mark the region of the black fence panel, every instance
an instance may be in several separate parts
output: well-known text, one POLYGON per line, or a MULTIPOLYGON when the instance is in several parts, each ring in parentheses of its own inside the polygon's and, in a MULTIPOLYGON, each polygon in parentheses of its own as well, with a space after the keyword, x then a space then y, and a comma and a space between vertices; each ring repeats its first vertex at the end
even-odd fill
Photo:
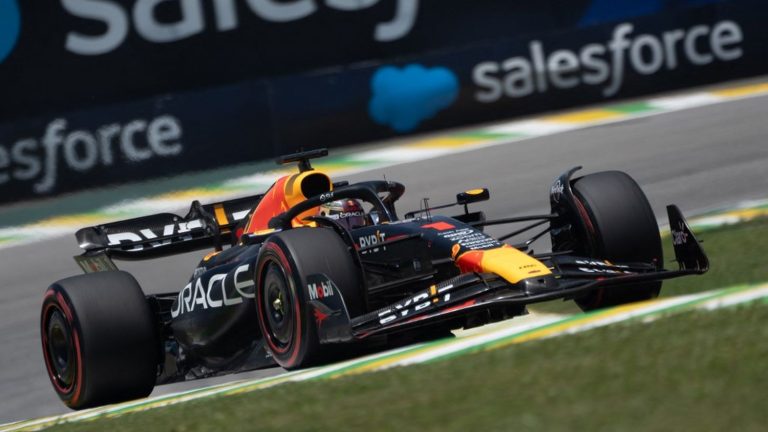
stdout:
POLYGON ((637 96, 768 72, 767 4, 761 0, 533 0, 57 0, 50 2, 0 0, 0 202, 54 195, 68 191, 261 159, 302 148, 337 146, 637 96))

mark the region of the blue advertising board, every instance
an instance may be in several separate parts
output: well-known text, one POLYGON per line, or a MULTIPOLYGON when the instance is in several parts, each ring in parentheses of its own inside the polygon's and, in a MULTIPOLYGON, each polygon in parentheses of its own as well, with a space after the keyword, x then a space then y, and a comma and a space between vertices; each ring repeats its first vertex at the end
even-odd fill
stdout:
POLYGON ((760 0, 546 0, 532 1, 474 0, 181 0, 58 0, 43 8, 35 2, 0 1, 0 202, 48 196, 68 191, 262 159, 303 148, 332 147, 630 97, 766 73, 768 4, 760 0))

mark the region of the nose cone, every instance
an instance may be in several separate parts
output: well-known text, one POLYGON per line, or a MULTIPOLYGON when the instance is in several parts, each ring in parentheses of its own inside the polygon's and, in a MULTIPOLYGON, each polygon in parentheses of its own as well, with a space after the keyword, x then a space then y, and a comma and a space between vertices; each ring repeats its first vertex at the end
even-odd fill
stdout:
POLYGON ((511 284, 516 284, 523 280, 535 278, 548 279, 544 276, 551 275, 549 268, 534 258, 508 245, 505 245, 497 249, 469 251, 459 255, 456 259, 456 263, 463 273, 473 272, 484 273, 493 273, 503 278, 511 284))

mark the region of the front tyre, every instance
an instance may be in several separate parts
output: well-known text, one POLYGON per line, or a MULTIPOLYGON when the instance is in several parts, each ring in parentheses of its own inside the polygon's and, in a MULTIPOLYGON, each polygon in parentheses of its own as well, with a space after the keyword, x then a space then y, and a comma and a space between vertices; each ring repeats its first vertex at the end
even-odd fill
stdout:
POLYGON ((271 237, 262 245, 256 269, 256 301, 258 324, 266 346, 278 364, 287 369, 295 369, 317 364, 327 360, 329 356, 328 349, 320 344, 313 309, 308 302, 308 275, 323 274, 331 280, 342 296, 351 317, 361 314, 363 309, 363 300, 360 281, 360 271, 355 264, 347 246, 334 231, 324 228, 299 228, 279 233, 271 237))
POLYGON ((116 271, 94 273, 67 278, 52 284, 45 292, 41 314, 41 338, 45 366, 54 389, 63 402, 72 409, 80 409, 146 397, 151 393, 156 379, 159 354, 158 341, 154 317, 143 293, 135 279, 128 273, 116 271))
MULTIPOLYGON (((579 214, 586 229, 575 252, 579 255, 619 262, 640 262, 653 263, 660 269, 663 263, 663 254, 658 225, 651 207, 645 195, 637 183, 628 174, 618 171, 608 171, 588 175, 574 180, 572 185, 579 214)), ((574 300, 582 310, 588 311, 651 299, 658 296, 661 288, 661 281, 655 281, 597 290, 574 300)))

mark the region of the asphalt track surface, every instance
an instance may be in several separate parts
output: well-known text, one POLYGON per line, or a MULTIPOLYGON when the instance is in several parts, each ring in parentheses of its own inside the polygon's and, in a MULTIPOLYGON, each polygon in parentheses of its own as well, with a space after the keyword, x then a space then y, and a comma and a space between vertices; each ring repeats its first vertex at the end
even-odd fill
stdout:
MULTIPOLYGON (((585 173, 611 169, 626 171, 641 184, 660 220, 665 220, 665 204, 676 203, 688 214, 752 199, 766 198, 768 191, 768 95, 724 103, 595 127, 401 165, 350 177, 350 181, 385 177, 405 183, 407 191, 398 207, 401 211, 418 208, 420 199, 428 196, 432 204, 450 202, 460 190, 485 186, 491 189, 491 201, 474 206, 485 211, 489 217, 503 217, 518 214, 548 212, 548 188, 555 177, 572 166, 583 165, 585 173)), ((80 253, 72 236, 39 243, 0 250, 0 423, 68 412, 51 388, 43 365, 38 330, 39 308, 43 291, 52 281, 79 273, 71 256, 80 253)), ((180 289, 201 255, 196 253, 144 263, 119 263, 120 267, 134 274, 148 293, 180 289)), ((283 372, 279 367, 245 374, 158 387, 154 394, 159 394, 239 379, 273 375, 283 372)), ((503 227, 493 227, 492 234, 503 234, 503 227)))

